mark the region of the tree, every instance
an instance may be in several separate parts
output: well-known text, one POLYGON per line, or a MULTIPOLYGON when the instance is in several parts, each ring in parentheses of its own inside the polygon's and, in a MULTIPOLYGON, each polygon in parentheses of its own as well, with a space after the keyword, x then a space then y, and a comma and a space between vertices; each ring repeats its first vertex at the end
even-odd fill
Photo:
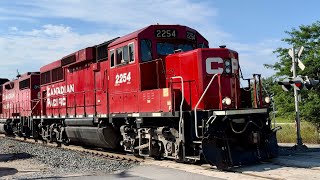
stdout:
MULTIPOLYGON (((310 78, 320 79, 320 20, 310 25, 302 25, 297 29, 294 28, 290 31, 285 32, 290 36, 281 40, 291 46, 297 48, 303 45, 305 48, 300 58, 302 60, 306 67, 303 72, 297 68, 297 74, 303 76, 307 76, 310 78)), ((265 67, 273 69, 277 72, 273 77, 271 77, 274 81, 272 86, 268 88, 271 92, 275 94, 274 100, 277 105, 278 109, 278 116, 286 116, 294 114, 293 92, 284 92, 281 88, 275 81, 284 77, 292 77, 292 72, 290 71, 292 64, 292 60, 288 53, 288 48, 279 47, 273 52, 277 54, 279 61, 274 64, 269 64, 265 65, 265 67)), ((301 108, 301 117, 305 120, 312 122, 316 124, 320 124, 320 92, 319 86, 313 90, 304 90, 300 91, 301 97, 300 110, 301 108)))
POLYGON ((295 114, 293 113, 295 109, 294 103, 294 99, 292 98, 287 98, 289 97, 293 97, 293 92, 286 92, 282 90, 281 86, 279 86, 277 82, 278 80, 279 79, 275 76, 270 76, 272 77, 264 78, 262 82, 264 87, 268 93, 268 94, 273 96, 273 100, 276 106, 277 112, 277 116, 286 117, 291 118, 289 119, 294 119, 295 114))

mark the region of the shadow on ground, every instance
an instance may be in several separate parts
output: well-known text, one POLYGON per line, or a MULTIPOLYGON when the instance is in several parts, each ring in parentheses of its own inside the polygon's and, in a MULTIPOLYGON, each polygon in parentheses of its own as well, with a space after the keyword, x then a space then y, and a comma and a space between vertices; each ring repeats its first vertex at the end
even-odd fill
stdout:
POLYGON ((307 168, 308 169, 319 169, 320 171, 320 148, 311 148, 300 150, 296 150, 291 147, 279 147, 279 157, 263 162, 257 164, 244 166, 240 167, 235 167, 230 170, 232 171, 241 172, 248 171, 261 172, 268 171, 285 167, 307 168))
POLYGON ((13 168, 0 167, 0 177, 11 175, 13 175, 17 173, 19 171, 17 169, 13 168))
POLYGON ((8 154, 0 154, 0 162, 12 161, 15 160, 24 159, 28 159, 34 157, 30 154, 26 153, 12 153, 8 154))

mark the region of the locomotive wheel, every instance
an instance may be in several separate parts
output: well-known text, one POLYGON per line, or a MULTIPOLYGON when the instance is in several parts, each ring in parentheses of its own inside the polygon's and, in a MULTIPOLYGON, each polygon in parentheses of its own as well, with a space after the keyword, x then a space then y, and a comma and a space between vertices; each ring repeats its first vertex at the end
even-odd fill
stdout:
POLYGON ((70 140, 68 139, 64 139, 66 140, 63 140, 62 144, 66 146, 69 146, 70 144, 70 140))
POLYGON ((230 167, 228 163, 227 164, 227 159, 225 158, 224 153, 221 147, 218 146, 218 143, 216 139, 212 139, 208 137, 204 137, 202 141, 202 148, 203 154, 205 161, 211 165, 216 166, 217 168, 222 170, 227 169, 230 167))
POLYGON ((57 147, 61 147, 62 145, 62 143, 61 142, 57 142, 57 147))

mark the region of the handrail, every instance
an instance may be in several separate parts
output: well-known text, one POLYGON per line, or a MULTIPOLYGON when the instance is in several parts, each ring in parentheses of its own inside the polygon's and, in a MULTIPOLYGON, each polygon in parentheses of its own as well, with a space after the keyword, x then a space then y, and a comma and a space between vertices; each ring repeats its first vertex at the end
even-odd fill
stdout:
POLYGON ((182 136, 182 140, 184 143, 184 135, 182 135, 181 131, 181 126, 183 125, 181 125, 183 122, 183 113, 182 109, 183 110, 184 94, 184 84, 183 77, 179 76, 173 76, 175 77, 171 77, 171 79, 179 79, 181 80, 181 84, 182 98, 180 106, 180 113, 179 128, 179 138, 181 141, 181 136, 182 136))
MULTIPOLYGON (((76 108, 81 107, 86 108, 85 106, 90 107, 88 106, 92 107, 96 106, 94 102, 92 105, 87 105, 85 101, 87 96, 87 93, 93 93, 102 92, 103 90, 102 88, 98 88, 98 89, 91 90, 87 90, 69 93, 68 93, 53 95, 49 97, 42 97, 34 99, 28 100, 19 101, 17 102, 17 106, 13 106, 9 108, 8 109, 6 113, 2 112, 2 114, 0 114, 0 117, 6 117, 4 116, 10 117, 12 112, 17 112, 19 108, 20 113, 21 112, 29 112, 33 113, 33 112, 39 104, 42 101, 51 98, 67 97, 69 95, 76 97, 76 95, 82 94, 84 98, 83 99, 83 106, 78 106, 76 103, 72 106, 68 106, 67 102, 65 106, 65 107, 60 106, 54 107, 46 107, 46 109, 50 109, 56 111, 57 111, 60 113, 63 108, 65 108, 67 113, 69 108, 74 108, 75 110, 75 115, 76 113, 76 108), (26 102, 31 102, 32 104, 30 107, 30 109, 25 109, 24 105, 21 105, 21 103, 25 103, 26 102)), ((1 101, 0 104, 1 105, 3 106, 5 102, 1 101)), ((11 102, 12 101, 8 101, 9 105, 10 107, 11 102)), ((38 113, 41 115, 42 115, 42 113, 38 113)), ((74 102, 76 102, 75 99, 74 102)))
MULTIPOLYGON (((32 111, 35 109, 38 104, 39 104, 40 100, 38 100, 31 110, 32 111)), ((32 103, 32 100, 31 101, 32 103)))
POLYGON ((212 77, 206 88, 198 101, 194 109, 195 125, 195 133, 197 138, 200 138, 198 132, 198 128, 197 115, 196 111, 198 107, 204 96, 208 90, 212 83, 214 79, 218 74, 216 74, 213 76, 212 77))

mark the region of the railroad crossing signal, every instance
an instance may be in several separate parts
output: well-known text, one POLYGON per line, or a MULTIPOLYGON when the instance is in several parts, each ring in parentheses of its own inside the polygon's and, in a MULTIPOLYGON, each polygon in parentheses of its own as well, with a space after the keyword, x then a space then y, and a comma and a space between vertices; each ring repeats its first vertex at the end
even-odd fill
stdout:
POLYGON ((289 79, 284 79, 283 81, 279 81, 278 84, 281 85, 283 90, 286 91, 287 91, 291 90, 291 86, 292 87, 297 90, 302 90, 305 86, 305 89, 309 90, 313 88, 317 85, 319 84, 319 80, 310 79, 307 77, 306 76, 306 80, 302 80, 304 79, 300 77, 295 77, 297 78, 289 79))
POLYGON ((285 91, 289 91, 291 89, 291 85, 289 81, 289 79, 284 79, 283 81, 279 81, 278 84, 281 85, 282 85, 282 89, 285 91))
POLYGON ((302 78, 301 77, 297 77, 293 79, 288 82, 297 90, 302 90, 302 89, 304 86, 304 82, 302 78))
POLYGON ((287 79, 285 79, 282 81, 278 82, 279 85, 282 85, 282 87, 285 91, 289 91, 293 85, 294 89, 295 109, 296 121, 297 143, 294 147, 294 148, 299 149, 305 149, 306 147, 302 142, 301 134, 300 129, 300 120, 299 99, 301 100, 300 96, 298 92, 300 90, 304 87, 309 90, 314 87, 319 83, 319 80, 310 80, 307 76, 305 81, 299 76, 297 76, 297 65, 301 70, 305 70, 305 66, 300 59, 299 59, 303 51, 304 47, 302 46, 301 46, 297 54, 298 58, 296 58, 295 49, 294 47, 290 49, 289 48, 288 54, 291 56, 292 60, 292 66, 291 71, 293 75, 291 80, 287 79))
POLYGON ((307 79, 304 84, 307 89, 309 90, 316 86, 318 83, 319 85, 319 80, 307 79))
MULTIPOLYGON (((300 59, 299 59, 304 49, 304 48, 302 45, 299 50, 297 56, 299 57, 294 61, 297 61, 293 63, 297 63, 300 69, 303 70, 305 69, 305 66, 300 59)), ((291 57, 291 58, 295 59, 294 57, 295 55, 293 49, 294 48, 290 48, 288 52, 288 53, 291 57)), ((294 66, 292 66, 290 71, 293 72, 293 70, 294 66)))

